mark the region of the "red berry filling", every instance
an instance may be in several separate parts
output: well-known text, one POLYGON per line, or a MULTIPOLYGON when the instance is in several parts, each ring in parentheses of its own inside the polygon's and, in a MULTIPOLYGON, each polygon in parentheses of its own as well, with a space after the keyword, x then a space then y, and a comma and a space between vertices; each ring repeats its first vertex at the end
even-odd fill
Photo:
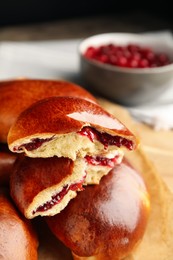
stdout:
POLYGON ((14 147, 13 149, 14 153, 15 151, 19 151, 23 150, 24 147, 27 151, 31 151, 36 149, 40 147, 43 143, 51 141, 53 139, 53 135, 51 138, 39 139, 41 138, 33 138, 31 142, 24 144, 23 144, 18 147, 14 147))
POLYGON ((97 130, 90 127, 83 127, 81 131, 77 132, 80 134, 88 137, 92 142, 96 139, 101 142, 104 146, 106 149, 108 146, 109 145, 114 145, 118 147, 125 146, 127 149, 132 150, 133 148, 133 142, 131 140, 127 140, 126 138, 119 136, 112 136, 106 133, 101 133, 97 131, 97 130))
POLYGON ((99 166, 104 166, 112 168, 117 164, 119 163, 118 161, 119 157, 118 155, 113 158, 109 158, 97 156, 88 156, 88 154, 85 158, 88 163, 93 165, 96 166, 101 165, 99 166))
POLYGON ((37 208, 37 209, 32 212, 33 216, 36 212, 42 212, 46 211, 50 209, 54 206, 61 202, 64 197, 68 192, 70 190, 75 191, 79 191, 83 190, 83 183, 85 178, 84 177, 82 181, 78 183, 72 184, 69 186, 68 185, 64 186, 62 190, 60 191, 62 192, 56 193, 58 194, 52 196, 50 201, 48 201, 42 205, 37 208))
MULTIPOLYGON (((97 131, 97 130, 90 127, 85 127, 80 131, 78 133, 84 136, 87 136, 93 143, 94 139, 100 140, 99 141, 105 146, 105 150, 106 149, 108 145, 115 145, 118 147, 125 146, 127 149, 132 150, 133 148, 133 143, 131 140, 127 140, 126 138, 118 136, 112 136, 106 133, 101 133, 97 131)), ((24 144, 23 144, 18 147, 14 147, 13 149, 14 153, 16 151, 20 151, 24 148, 28 151, 30 151, 34 150, 38 148, 44 143, 53 140, 54 136, 50 137, 52 138, 39 139, 41 138, 33 138, 31 142, 24 144)))
POLYGON ((96 60, 97 61, 103 63, 109 64, 115 66, 131 68, 147 68, 164 66, 169 64, 172 63, 170 59, 167 54, 163 53, 158 53, 154 52, 151 48, 145 47, 140 46, 136 44, 129 44, 124 46, 112 44, 106 44, 108 45, 103 45, 98 47, 94 47, 92 46, 88 47, 84 54, 84 56, 88 59, 96 60))

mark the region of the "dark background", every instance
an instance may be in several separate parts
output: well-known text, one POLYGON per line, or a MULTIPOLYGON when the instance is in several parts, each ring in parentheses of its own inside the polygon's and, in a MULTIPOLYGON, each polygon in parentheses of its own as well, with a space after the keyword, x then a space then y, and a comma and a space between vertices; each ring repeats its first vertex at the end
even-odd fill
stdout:
POLYGON ((152 15, 164 21, 168 22, 171 29, 173 26, 173 18, 172 9, 169 2, 165 1, 139 1, 130 1, 126 2, 121 0, 115 1, 117 0, 99 0, 85 0, 81 1, 77 0, 71 1, 64 0, 60 1, 56 0, 15 0, 0 0, 0 26, 14 25, 21 24, 27 24, 59 20, 62 19, 70 19, 76 17, 86 17, 91 15, 110 14, 115 16, 122 14, 128 14, 130 12, 136 13, 141 12, 152 15))

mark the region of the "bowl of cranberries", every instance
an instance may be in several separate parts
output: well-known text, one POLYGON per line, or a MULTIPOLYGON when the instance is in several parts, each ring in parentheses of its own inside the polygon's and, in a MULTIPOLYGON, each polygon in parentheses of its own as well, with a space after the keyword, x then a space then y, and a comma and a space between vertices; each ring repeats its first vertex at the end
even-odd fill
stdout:
POLYGON ((163 93, 170 85, 173 80, 173 46, 169 43, 168 43, 163 39, 151 35, 126 33, 106 33, 103 34, 92 36, 82 41, 79 46, 80 64, 81 74, 88 87, 105 97, 125 105, 138 105, 142 103, 150 102, 163 93))

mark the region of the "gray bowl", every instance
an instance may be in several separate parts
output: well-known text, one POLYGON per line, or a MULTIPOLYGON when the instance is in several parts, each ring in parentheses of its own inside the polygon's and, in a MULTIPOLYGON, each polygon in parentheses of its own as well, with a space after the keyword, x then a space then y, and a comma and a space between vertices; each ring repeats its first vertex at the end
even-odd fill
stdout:
POLYGON ((152 68, 124 68, 101 63, 85 58, 83 54, 89 46, 98 46, 111 43, 123 45, 134 43, 143 46, 151 47, 155 52, 165 52, 173 61, 173 45, 161 38, 143 34, 144 35, 124 33, 107 33, 105 34, 96 35, 83 40, 80 44, 79 49, 81 74, 83 78, 87 83, 90 88, 105 97, 125 105, 137 105, 152 101, 154 99, 163 93, 173 82, 173 63, 165 66, 152 68))

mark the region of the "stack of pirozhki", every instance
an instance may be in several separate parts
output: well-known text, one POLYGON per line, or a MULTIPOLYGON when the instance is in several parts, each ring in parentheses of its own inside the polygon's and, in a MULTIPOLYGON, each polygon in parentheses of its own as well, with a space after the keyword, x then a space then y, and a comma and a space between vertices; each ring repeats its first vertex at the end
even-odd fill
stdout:
POLYGON ((96 98, 83 88, 72 83, 64 81, 36 80, 24 80, 19 80, 0 83, 0 120, 2 127, 0 134, 1 142, 7 142, 13 161, 10 171, 9 191, 12 201, 17 209, 27 221, 39 216, 43 216, 53 234, 67 246, 71 251, 74 259, 95 259, 99 260, 114 259, 122 259, 134 249, 144 234, 147 223, 150 203, 148 193, 143 179, 129 163, 124 156, 124 150, 133 151, 138 145, 138 140, 129 129, 116 118, 101 107, 97 102, 96 98), (20 98, 16 104, 16 96, 20 98))

